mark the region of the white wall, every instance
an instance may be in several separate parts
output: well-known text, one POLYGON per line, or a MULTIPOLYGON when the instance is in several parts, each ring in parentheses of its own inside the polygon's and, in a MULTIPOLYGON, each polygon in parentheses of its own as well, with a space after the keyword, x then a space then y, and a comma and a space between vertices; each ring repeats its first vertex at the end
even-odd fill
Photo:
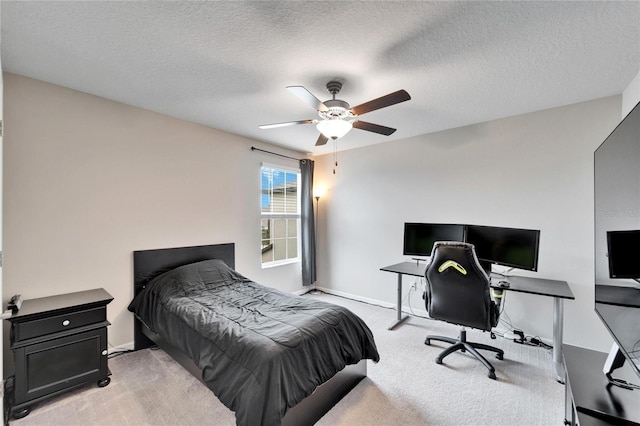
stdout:
POLYGON ((238 136, 13 74, 4 74, 4 116, 6 125, 4 143, 4 293, 6 297, 19 292, 26 299, 102 287, 116 298, 108 307, 110 344, 117 346, 133 341, 132 316, 126 309, 132 297, 132 250, 232 242, 236 242, 236 266, 245 276, 267 285, 289 291, 301 290, 300 264, 294 264, 262 270, 260 244, 260 166, 262 161, 296 167, 298 162, 250 151, 251 145, 300 158, 301 154, 258 143, 238 136))
MULTIPOLYGON (((611 339, 594 312, 593 195, 593 151, 620 121, 621 97, 616 96, 503 119, 338 153, 339 167, 333 176, 331 155, 317 157, 315 182, 329 189, 320 202, 318 231, 319 239, 318 286, 394 304, 396 295, 396 275, 380 271, 380 267, 409 259, 402 256, 403 223, 408 221, 464 223, 541 229, 541 249, 537 277, 567 280, 577 300, 565 302, 564 342, 601 350, 609 350, 611 339)), ((513 323, 527 334, 550 340, 552 335, 552 298, 512 293, 507 296, 506 311, 513 323)), ((417 294, 410 304, 416 309, 425 309, 421 298, 417 294)), ((405 280, 405 289, 412 280, 405 280)), ((348 136, 341 143, 348 144, 348 136)))
POLYGON ((640 100, 640 70, 634 78, 623 92, 622 97, 622 117, 624 118, 633 108, 640 100))

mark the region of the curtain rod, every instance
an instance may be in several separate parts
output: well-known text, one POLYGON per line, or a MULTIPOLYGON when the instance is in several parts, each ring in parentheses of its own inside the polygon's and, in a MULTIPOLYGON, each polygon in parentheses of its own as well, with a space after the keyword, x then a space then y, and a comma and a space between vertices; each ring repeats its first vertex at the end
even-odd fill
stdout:
POLYGON ((251 148, 252 151, 260 151, 265 153, 282 157, 298 161, 300 161, 303 159, 300 159, 284 155, 269 151, 268 151, 254 147, 253 145, 251 148))

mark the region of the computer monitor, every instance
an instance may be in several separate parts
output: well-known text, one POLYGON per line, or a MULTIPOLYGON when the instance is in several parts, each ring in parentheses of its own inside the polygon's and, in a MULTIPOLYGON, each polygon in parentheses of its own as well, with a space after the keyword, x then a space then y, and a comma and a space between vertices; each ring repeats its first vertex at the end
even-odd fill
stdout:
POLYGON ((537 271, 538 262, 539 242, 540 231, 536 230, 473 225, 466 225, 465 241, 474 245, 478 259, 486 265, 482 266, 490 272, 490 265, 494 264, 531 271, 537 271))
POLYGON ((640 230, 625 230, 623 231, 609 231, 606 233, 607 237, 607 247, 609 270, 609 277, 619 279, 640 279, 640 255, 638 254, 640 246, 640 230))
POLYGON ((421 223, 405 223, 404 228, 404 233, 403 254, 414 256, 431 256, 433 244, 437 241, 464 241, 465 226, 457 224, 421 223))

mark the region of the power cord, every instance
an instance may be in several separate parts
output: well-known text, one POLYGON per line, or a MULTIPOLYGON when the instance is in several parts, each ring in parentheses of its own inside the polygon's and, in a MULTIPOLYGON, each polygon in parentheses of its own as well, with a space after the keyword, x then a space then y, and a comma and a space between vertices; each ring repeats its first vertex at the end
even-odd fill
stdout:
POLYGON ((135 352, 133 351, 135 350, 131 349, 118 348, 113 345, 114 344, 108 343, 109 346, 115 350, 110 351, 107 357, 109 359, 111 359, 126 353, 135 352))
POLYGON ((518 338, 510 338, 505 335, 506 333, 501 334, 496 332, 496 334, 505 339, 512 340, 516 343, 531 346, 535 346, 550 350, 554 347, 543 342, 539 336, 526 336, 523 331, 515 326, 505 309, 506 305, 506 298, 503 298, 501 306, 499 323, 505 328, 513 333, 518 338))
MULTIPOLYGON (((429 318, 424 316, 416 314, 413 310, 411 303, 411 297, 414 291, 418 291, 418 284, 423 295, 427 284, 424 282, 424 278, 416 278, 413 283, 409 289, 409 291, 406 296, 401 301, 406 301, 410 311, 411 315, 414 316, 424 318, 429 318)), ((424 299, 424 297, 421 298, 424 299)))
POLYGON ((524 340, 523 344, 526 344, 530 346, 536 346, 541 347, 545 349, 550 350, 553 348, 552 345, 550 345, 542 341, 539 337, 540 336, 528 336, 523 339, 524 340))
POLYGON ((11 412, 11 408, 13 404, 14 393, 15 381, 15 376, 12 375, 6 379, 4 383, 3 406, 3 415, 4 425, 8 426, 11 412))
POLYGON ((115 351, 109 353, 108 358, 108 359, 112 359, 119 356, 127 353, 134 352, 134 350, 128 349, 124 349, 115 351))

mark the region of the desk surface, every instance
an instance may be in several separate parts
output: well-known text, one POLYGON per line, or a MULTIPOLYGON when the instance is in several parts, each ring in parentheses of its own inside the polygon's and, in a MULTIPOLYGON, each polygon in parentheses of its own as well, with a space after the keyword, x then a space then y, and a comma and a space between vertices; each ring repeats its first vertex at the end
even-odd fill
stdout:
MULTIPOLYGON (((503 289, 511 291, 527 293, 573 300, 575 298, 567 282, 558 280, 551 280, 542 278, 517 276, 500 277, 502 276, 492 275, 491 280, 491 286, 494 288, 503 289), (509 287, 505 288, 498 285, 498 281, 506 281, 510 283, 509 287)), ((383 271, 392 272, 405 275, 418 276, 423 276, 426 268, 426 264, 414 262, 402 262, 379 269, 383 271)))
POLYGON ((600 285, 596 284, 595 289, 595 299, 596 303, 608 304, 613 305, 640 308, 640 288, 634 287, 626 287, 606 285, 600 285))
MULTIPOLYGON (((640 391, 625 389, 615 386, 607 386, 608 382, 602 370, 607 356, 606 353, 590 350, 569 345, 563 345, 563 349, 568 378, 577 412, 612 422, 612 424, 635 424, 640 422, 640 391)), ((638 382, 638 377, 626 369, 626 365, 621 369, 615 371, 613 375, 634 383, 638 382)), ((588 417, 584 419, 579 413, 580 425, 585 424, 588 417)))
POLYGON ((426 265, 425 263, 411 262, 402 262, 396 264, 381 268, 379 269, 383 271, 398 273, 404 275, 419 276, 424 276, 426 265))
POLYGON ((554 280, 533 277, 515 276, 502 277, 498 276, 492 276, 492 280, 491 287, 496 288, 501 288, 506 290, 554 297, 573 300, 575 297, 566 281, 554 280), (498 285, 499 281, 507 281, 510 285, 505 288, 498 285))

